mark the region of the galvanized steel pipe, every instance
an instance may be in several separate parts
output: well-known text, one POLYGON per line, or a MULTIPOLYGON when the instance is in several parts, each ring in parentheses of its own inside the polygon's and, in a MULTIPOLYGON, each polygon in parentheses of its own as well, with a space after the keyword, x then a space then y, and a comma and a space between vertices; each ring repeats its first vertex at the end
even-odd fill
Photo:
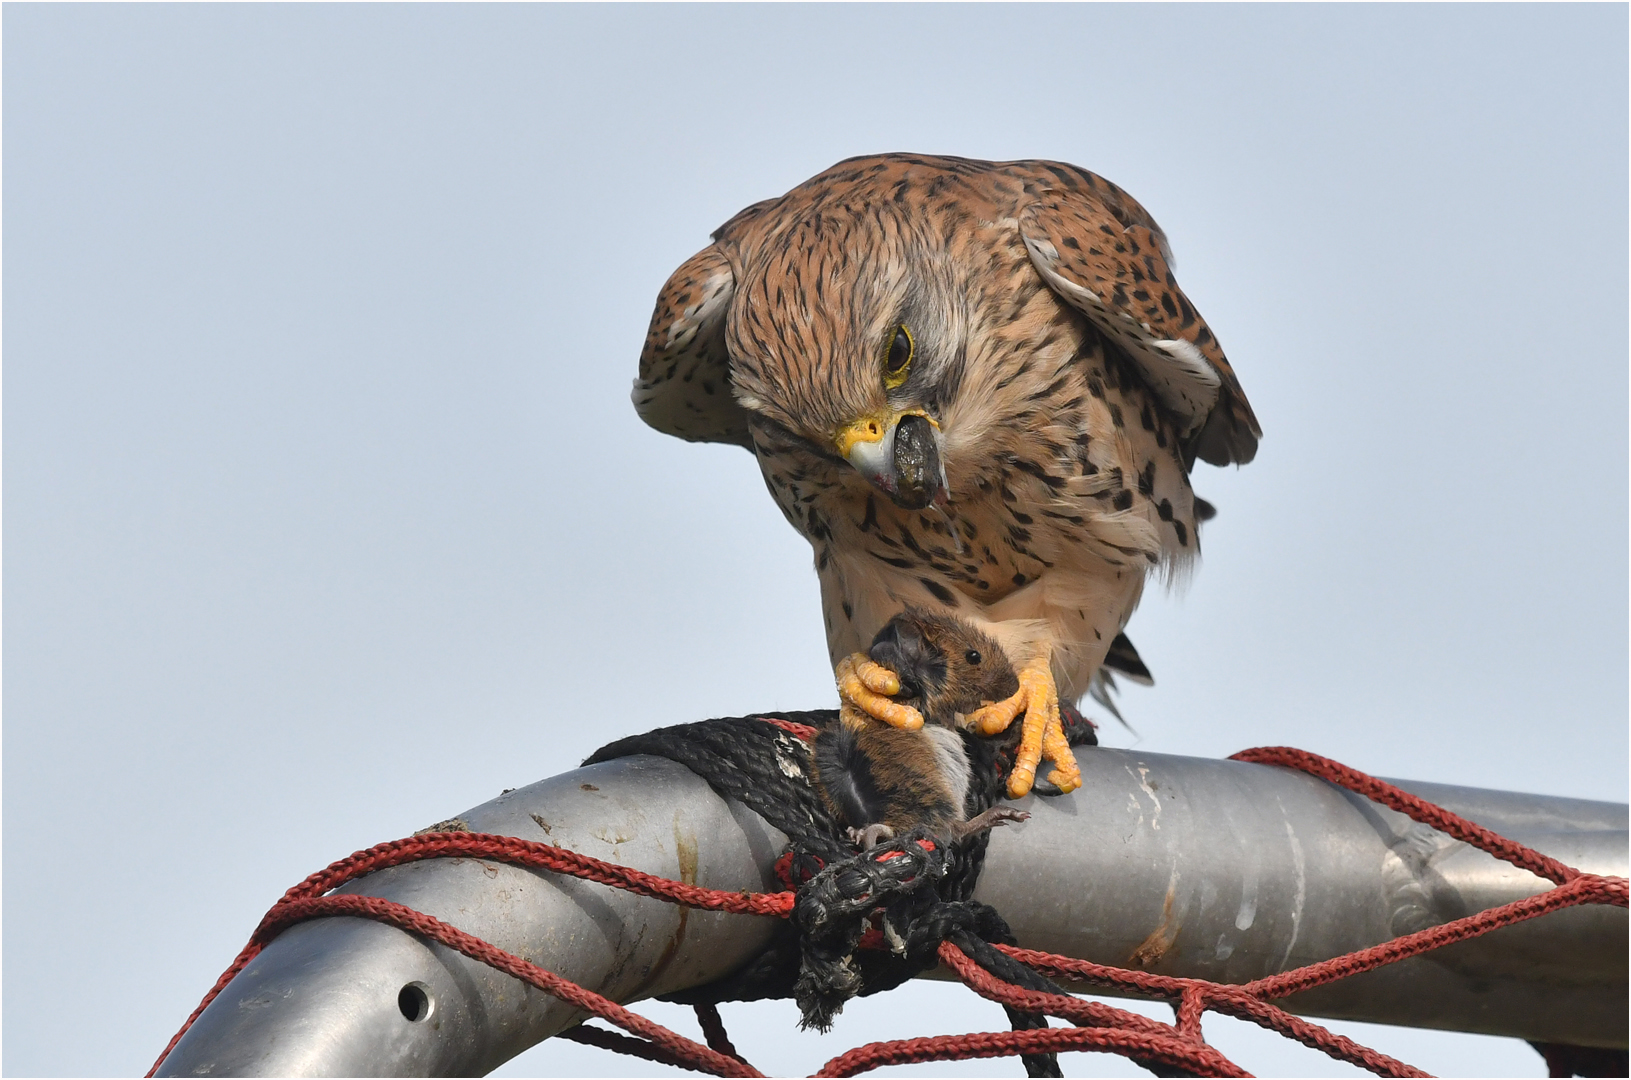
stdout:
MULTIPOLYGON (((1356 796, 1300 773, 1250 764, 1098 749, 1078 753, 1086 783, 1069 797, 1023 800, 1031 820, 995 831, 977 896, 1001 910, 1025 946, 1162 973, 1238 983, 1323 959, 1542 891, 1550 884, 1356 796)), ((158 1075, 479 1075, 583 1017, 556 1000, 446 948, 367 920, 335 917, 295 926, 278 938, 227 987, 165 1061, 158 1075)), ((435 916, 624 1003, 708 982, 733 970, 763 947, 773 928, 768 919, 689 910, 582 881, 478 860, 432 860, 382 871, 341 889, 393 899, 435 916)), ((1293 998, 1286 1005, 1305 1014, 1605 1047, 1627 1046, 1627 912, 1620 908, 1588 907, 1558 912, 1293 998)), ((786 839, 754 813, 721 799, 685 767, 638 756, 585 768, 517 790, 460 815, 471 829, 538 840, 716 890, 774 890, 772 863, 786 839)), ((1586 872, 1627 874, 1627 806, 1399 781, 1399 786, 1586 872)))

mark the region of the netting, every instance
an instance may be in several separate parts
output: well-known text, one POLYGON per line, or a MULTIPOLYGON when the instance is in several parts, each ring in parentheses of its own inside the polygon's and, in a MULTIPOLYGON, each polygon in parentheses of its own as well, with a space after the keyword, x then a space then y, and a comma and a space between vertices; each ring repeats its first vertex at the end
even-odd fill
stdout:
MULTIPOLYGON (((580 1024, 559 1037, 717 1076, 762 1076, 732 1047, 713 1001, 791 995, 786 983, 806 976, 824 948, 839 958, 832 965, 856 976, 847 993, 877 992, 938 961, 977 994, 1005 1006, 1015 1030, 875 1042, 831 1058, 815 1076, 853 1076, 885 1065, 1021 1055, 1031 1075, 1059 1075, 1051 1055, 1070 1050, 1117 1053, 1161 1075, 1250 1076, 1203 1039, 1201 1017, 1211 1011, 1249 1021, 1381 1076, 1426 1076, 1423 1072, 1272 1005, 1273 1001, 1561 909, 1589 903, 1627 907, 1627 879, 1581 872, 1363 773, 1305 751, 1274 746, 1244 751, 1233 759, 1297 769, 1348 789, 1552 882, 1555 887, 1530 897, 1315 964, 1238 985, 1152 974, 1017 947, 994 912, 968 899, 985 839, 961 853, 918 832, 858 855, 833 846, 825 857, 795 848, 777 866, 788 888, 774 893, 720 892, 672 881, 539 842, 470 832, 434 832, 378 845, 334 863, 292 888, 268 911, 248 942, 155 1062, 151 1076, 206 1007, 284 928, 307 919, 330 916, 366 917, 435 941, 504 972, 621 1029, 623 1033, 580 1024), (692 908, 784 919, 795 931, 778 957, 693 998, 706 1046, 633 1013, 620 1004, 403 904, 375 897, 327 894, 347 881, 390 866, 443 856, 477 858, 565 874, 692 908), (1164 1000, 1176 1009, 1172 1025, 1066 992, 1052 978, 1164 1000), (811 904, 834 941, 813 941, 811 904), (859 966, 845 969, 849 948, 859 966), (1046 1026, 1050 1016, 1068 1026, 1046 1026)), ((726 789, 748 728, 717 729, 683 749, 694 761, 720 751, 702 775, 726 789)), ((736 722, 775 732, 755 745, 786 754, 782 740, 808 741, 816 729, 784 715, 736 722)), ((1565 1047, 1541 1048, 1555 1076, 1585 1060, 1565 1047)), ((1000 753, 986 763, 988 776, 1001 774, 1000 753)), ((800 812, 818 815, 819 803, 799 805, 800 812)))

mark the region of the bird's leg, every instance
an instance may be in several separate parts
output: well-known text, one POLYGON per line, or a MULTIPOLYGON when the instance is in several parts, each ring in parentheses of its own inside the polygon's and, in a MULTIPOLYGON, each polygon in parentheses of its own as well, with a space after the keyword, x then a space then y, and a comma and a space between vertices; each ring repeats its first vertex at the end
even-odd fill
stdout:
POLYGON ((1040 760, 1045 757, 1055 765, 1047 778, 1063 792, 1071 791, 1082 785, 1080 772, 1062 728, 1057 689, 1047 657, 1043 655, 1027 663, 1018 674, 1021 689, 1014 696, 978 710, 969 718, 974 731, 982 735, 994 735, 1006 730, 1022 710, 1025 715, 1020 742, 1007 788, 1010 797, 1017 798, 1030 792, 1040 760))
POLYGON ((839 661, 835 671, 841 703, 841 714, 854 710, 897 728, 910 731, 922 728, 923 718, 916 708, 890 700, 888 695, 900 693, 900 680, 896 673, 857 652, 839 661))

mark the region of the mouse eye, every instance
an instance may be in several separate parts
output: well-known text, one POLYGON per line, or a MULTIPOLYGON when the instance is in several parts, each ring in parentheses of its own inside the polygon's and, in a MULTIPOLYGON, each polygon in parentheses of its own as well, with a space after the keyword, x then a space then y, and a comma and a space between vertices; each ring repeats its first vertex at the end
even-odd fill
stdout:
POLYGON ((981 663, 982 657, 978 650, 970 649, 965 652, 965 661, 971 665, 977 665, 981 663))

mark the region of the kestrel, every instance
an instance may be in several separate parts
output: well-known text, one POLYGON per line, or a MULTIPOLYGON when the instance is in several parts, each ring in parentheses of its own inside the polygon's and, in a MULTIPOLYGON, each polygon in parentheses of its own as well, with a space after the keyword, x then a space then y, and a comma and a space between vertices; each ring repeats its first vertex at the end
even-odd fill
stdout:
POLYGON ((1262 431, 1214 335, 1175 282, 1167 239, 1146 209, 1114 184, 1078 167, 1046 161, 1000 162, 895 154, 843 161, 785 194, 740 211, 671 276, 658 297, 632 398, 648 425, 688 440, 737 443, 751 450, 783 515, 813 545, 829 646, 844 702, 896 726, 917 727, 922 717, 894 700, 899 680, 862 654, 876 632, 907 606, 966 620, 999 643, 1019 670, 1019 692, 966 718, 973 731, 992 735, 1025 715, 1010 795, 1028 792, 1043 755, 1054 763, 1050 781, 1069 791, 1081 778, 1058 722, 1058 701, 1082 696, 1139 601, 1148 573, 1181 571, 1198 553, 1197 503, 1188 478, 1195 459, 1220 466, 1251 461, 1262 431))

